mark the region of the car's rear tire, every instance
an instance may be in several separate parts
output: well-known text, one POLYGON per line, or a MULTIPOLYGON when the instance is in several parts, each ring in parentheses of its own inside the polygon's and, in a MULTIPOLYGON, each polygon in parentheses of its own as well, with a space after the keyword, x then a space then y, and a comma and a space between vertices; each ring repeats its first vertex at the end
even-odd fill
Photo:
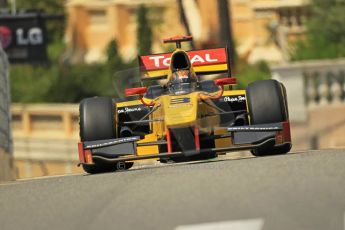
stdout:
MULTIPOLYGON (((263 80, 261 81, 257 81, 248 85, 246 91, 247 102, 250 121, 250 124, 266 124, 271 123, 282 122, 288 120, 288 109, 285 88, 282 84, 275 80, 263 80)), ((283 154, 289 152, 291 148, 291 143, 280 146, 265 146, 251 151, 253 155, 257 156, 261 156, 283 154)))
MULTIPOLYGON (((116 125, 115 116, 115 105, 110 97, 95 97, 93 98, 88 98, 81 101, 79 109, 80 115, 80 137, 81 141, 93 141, 98 140, 111 139, 116 138, 115 123, 116 125)), ((117 164, 111 164, 100 162, 96 162, 92 165, 83 165, 84 171, 91 174, 108 172, 112 172, 118 169, 117 164)), ((126 163, 126 169, 131 167, 134 164, 126 163)))

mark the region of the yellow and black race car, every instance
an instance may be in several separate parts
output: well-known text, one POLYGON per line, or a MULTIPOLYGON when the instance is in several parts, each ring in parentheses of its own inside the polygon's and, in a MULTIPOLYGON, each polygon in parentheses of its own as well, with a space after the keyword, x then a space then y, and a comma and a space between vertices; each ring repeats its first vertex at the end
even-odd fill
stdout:
POLYGON ((215 158, 219 154, 227 153, 233 151, 250 150, 255 156, 259 156, 288 153, 291 148, 291 138, 285 87, 276 80, 265 80, 252 83, 244 90, 232 90, 232 85, 236 84, 236 79, 231 77, 221 78, 214 80, 202 80, 204 75, 213 74, 231 74, 227 48, 222 48, 191 51, 185 51, 181 49, 181 42, 191 40, 192 36, 177 36, 163 41, 176 43, 176 49, 171 53, 143 56, 139 57, 142 87, 125 89, 126 100, 120 102, 114 99, 105 97, 95 97, 82 100, 80 104, 80 136, 81 140, 78 145, 80 162, 86 172, 91 173, 106 172, 130 168, 135 161, 146 159, 158 160, 164 163, 169 162, 177 162, 215 158), (155 85, 151 82, 160 83, 155 85))

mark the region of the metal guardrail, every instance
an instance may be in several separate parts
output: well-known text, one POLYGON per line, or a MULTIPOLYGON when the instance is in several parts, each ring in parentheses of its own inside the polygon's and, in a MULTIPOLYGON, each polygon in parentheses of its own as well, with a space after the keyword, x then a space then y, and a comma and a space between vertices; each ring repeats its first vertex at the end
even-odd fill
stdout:
POLYGON ((7 57, 0 44, 0 149, 3 149, 7 154, 12 154, 12 139, 10 123, 11 123, 10 108, 10 99, 9 76, 9 65, 7 57))

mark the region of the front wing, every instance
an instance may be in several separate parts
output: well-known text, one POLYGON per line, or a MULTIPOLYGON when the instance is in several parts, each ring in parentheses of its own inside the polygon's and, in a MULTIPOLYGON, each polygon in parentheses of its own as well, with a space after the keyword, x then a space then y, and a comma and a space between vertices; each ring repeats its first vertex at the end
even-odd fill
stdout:
POLYGON ((278 123, 231 127, 227 128, 227 133, 213 136, 214 139, 228 138, 231 137, 233 144, 228 147, 218 148, 208 148, 204 149, 162 153, 147 155, 137 155, 137 146, 163 145, 168 143, 165 141, 158 141, 147 143, 138 143, 141 137, 137 136, 105 140, 81 142, 78 145, 80 164, 92 164, 96 161, 101 161, 111 163, 134 161, 138 160, 175 157, 185 156, 186 157, 194 156, 200 154, 205 154, 210 152, 223 153, 235 151, 252 150, 266 146, 270 147, 282 145, 291 144, 290 126, 288 121, 278 123))

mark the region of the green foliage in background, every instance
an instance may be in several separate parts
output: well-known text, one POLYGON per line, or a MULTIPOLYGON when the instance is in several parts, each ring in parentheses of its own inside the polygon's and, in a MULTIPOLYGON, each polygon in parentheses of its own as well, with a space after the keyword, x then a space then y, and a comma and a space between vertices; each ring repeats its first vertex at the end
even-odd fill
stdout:
POLYGON ((139 55, 143 55, 151 53, 152 41, 152 31, 150 25, 150 23, 148 17, 148 10, 145 6, 141 5, 138 9, 137 14, 137 22, 138 26, 137 33, 137 43, 138 53, 139 55))
POLYGON ((67 1, 63 0, 45 0, 41 1, 37 0, 16 0, 16 4, 18 9, 41 9, 48 13, 63 13, 64 11, 64 3, 67 1))
POLYGON ((238 84, 235 89, 245 89, 247 85, 255 81, 259 80, 270 79, 271 74, 270 71, 269 67, 266 62, 260 62, 251 65, 247 63, 242 60, 238 60, 236 64, 236 69, 235 67, 234 75, 237 79, 238 84))
MULTIPOLYGON (((86 97, 99 96, 116 96, 117 92, 115 91, 112 83, 115 72, 132 67, 131 64, 124 63, 117 51, 117 45, 115 41, 111 41, 106 51, 108 60, 104 63, 92 64, 83 64, 67 65, 60 62, 59 59, 64 50, 63 44, 56 42, 49 45, 48 53, 51 64, 38 66, 26 65, 12 65, 10 70, 12 97, 12 102, 67 102, 76 103, 86 97)), ((118 79, 116 83, 121 84, 123 79, 118 79)))
POLYGON ((299 41, 294 44, 292 55, 292 60, 319 59, 336 58, 345 57, 345 0, 312 0, 309 9, 311 16, 307 23, 307 27, 308 33, 306 39, 299 41))
MULTIPOLYGON (((123 91, 125 87, 134 87, 136 80, 133 80, 133 76, 138 76, 138 64, 136 58, 128 63, 124 61, 119 54, 117 44, 115 40, 111 41, 105 51, 107 59, 105 63, 91 64, 70 64, 62 61, 66 48, 63 42, 64 22, 58 21, 48 23, 48 28, 50 36, 50 42, 48 48, 49 63, 44 65, 12 65, 10 70, 12 98, 13 102, 22 102, 26 103, 39 102, 60 102, 77 103, 85 97, 100 96, 108 96, 117 97, 123 95, 123 91)), ((259 79, 264 79, 269 77, 269 70, 266 64, 262 63, 254 65, 249 65, 242 61, 238 61, 233 75, 238 78, 239 84, 238 88, 245 88, 247 84, 259 79)), ((147 8, 141 6, 138 10, 138 28, 137 32, 138 40, 138 53, 143 54, 147 54, 151 53, 152 38, 152 32, 149 21, 147 8)), ((63 5, 64 0, 47 0, 43 1, 31 0, 17 0, 18 8, 40 8, 49 13, 64 13, 63 5)))
MULTIPOLYGON (((105 51, 108 59, 105 63, 93 64, 76 64, 70 65, 61 61, 62 57, 65 52, 65 47, 63 43, 64 21, 52 21, 48 23, 49 44, 48 48, 49 64, 36 66, 26 65, 11 65, 11 80, 12 98, 13 102, 67 102, 76 103, 86 97, 99 96, 112 96, 116 97, 123 94, 124 87, 133 84, 131 77, 138 74, 137 70, 132 68, 137 67, 137 59, 127 63, 123 61, 118 52, 117 44, 115 40, 111 41, 105 51)), ((138 51, 142 54, 146 54, 151 52, 152 37, 152 31, 149 24, 148 14, 148 10, 145 6, 140 6, 137 11, 138 15, 138 51)), ((64 0, 47 0, 43 1, 31 0, 17 0, 18 9, 40 9, 49 14, 64 14, 64 0)))

